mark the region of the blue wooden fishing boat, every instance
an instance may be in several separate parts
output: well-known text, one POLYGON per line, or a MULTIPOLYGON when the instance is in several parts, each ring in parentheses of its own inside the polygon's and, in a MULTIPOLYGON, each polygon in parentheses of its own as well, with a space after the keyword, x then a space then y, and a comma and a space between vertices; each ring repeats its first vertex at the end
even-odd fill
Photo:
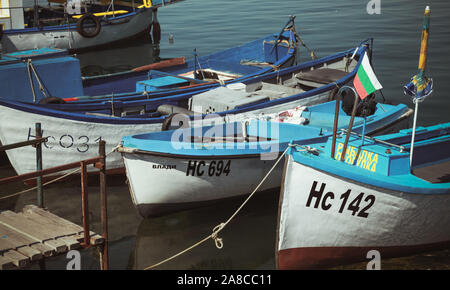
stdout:
POLYGON ((410 255, 418 252, 446 247, 450 245, 450 219, 448 213, 450 202, 450 123, 426 127, 418 127, 415 134, 414 159, 410 167, 412 129, 402 130, 397 133, 364 139, 359 135, 352 132, 344 155, 344 134, 333 143, 332 137, 326 142, 309 145, 308 150, 295 142, 287 154, 280 198, 277 250, 277 263, 279 269, 303 269, 320 268, 367 260, 369 251, 376 250, 382 259, 398 256, 410 255))
POLYGON ((183 57, 167 60, 133 69, 128 71, 112 74, 88 77, 82 77, 78 59, 67 55, 62 57, 59 49, 43 49, 23 51, 5 54, 0 60, 0 80, 2 84, 8 84, 2 92, 1 98, 26 102, 53 103, 61 103, 85 100, 108 99, 120 100, 143 99, 165 97, 177 94, 206 90, 233 82, 237 82, 286 67, 291 66, 296 61, 297 47, 297 36, 295 30, 294 17, 292 16, 279 33, 271 34, 248 43, 205 56, 195 56, 188 61, 183 57), (51 55, 50 50, 56 52, 51 55))
MULTIPOLYGON (((36 122, 42 123, 43 135, 50 137, 43 147, 43 167, 50 167, 69 162, 75 162, 97 154, 99 140, 106 140, 108 152, 121 142, 121 136, 161 131, 180 126, 180 122, 186 125, 198 126, 233 122, 258 115, 278 113, 301 106, 322 103, 334 98, 336 89, 352 79, 361 62, 360 56, 366 53, 370 44, 364 41, 359 47, 274 72, 268 73, 243 81, 196 93, 187 93, 158 98, 128 101, 112 101, 89 104, 78 104, 43 105, 4 100, 0 100, 0 141, 5 145, 33 138, 33 130, 36 122), (47 106, 62 106, 73 112, 52 108, 47 106)), ((10 162, 19 175, 35 169, 33 148, 26 147, 7 152, 10 162)), ((107 159, 107 169, 111 172, 123 172, 123 162, 119 153, 111 153, 107 159)))
POLYGON ((83 1, 48 0, 48 5, 43 5, 42 1, 35 1, 31 7, 24 7, 23 0, 11 0, 0 6, 0 39, 3 52, 8 52, 44 48, 53 48, 68 49, 72 52, 102 47, 144 35, 148 36, 153 25, 153 36, 160 36, 161 32, 156 16, 158 8, 178 2, 183 0, 160 0, 144 1, 146 5, 130 3, 122 1, 83 1))
MULTIPOLYGON (((433 80, 425 76, 430 16, 430 7, 425 8, 418 72, 404 88, 405 94, 415 102, 413 128, 375 138, 366 138, 364 132, 360 137, 352 131, 352 122, 344 135, 339 137, 337 133, 337 119, 334 124, 333 137, 326 142, 312 145, 307 148, 294 142, 286 158, 280 198, 277 237, 277 265, 279 269, 297 269, 329 267, 374 258, 368 265, 380 269, 379 259, 407 255, 433 249, 450 247, 450 219, 448 213, 450 201, 450 123, 416 128, 418 105, 433 92, 433 80)), ((378 88, 376 77, 364 78, 363 74, 355 86, 360 96, 378 88)))
MULTIPOLYGON (((274 165, 280 154, 293 142, 304 145, 325 141, 333 132, 334 110, 336 106, 336 100, 308 107, 299 108, 276 114, 265 114, 256 118, 220 125, 189 128, 122 137, 122 147, 118 147, 124 159, 132 199, 140 214, 145 217, 156 216, 178 210, 200 206, 228 198, 250 193, 274 165)), ((396 105, 377 104, 369 117, 356 117, 354 131, 360 133, 364 125, 366 133, 374 133, 383 130, 391 130, 407 125, 404 115, 410 111, 405 105, 396 105)), ((258 190, 262 191, 277 188, 281 185, 282 166, 278 166, 258 190)), ((338 128, 347 127, 351 119, 341 107, 338 114, 340 118, 338 128)), ((375 106, 367 102, 367 106, 375 106)))

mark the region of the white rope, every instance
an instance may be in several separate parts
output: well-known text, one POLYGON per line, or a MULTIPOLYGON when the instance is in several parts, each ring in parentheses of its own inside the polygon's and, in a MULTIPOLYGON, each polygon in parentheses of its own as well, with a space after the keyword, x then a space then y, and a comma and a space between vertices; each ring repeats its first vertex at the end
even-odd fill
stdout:
POLYGON ((221 223, 213 228, 212 234, 204 238, 198 242, 189 247, 182 251, 166 259, 151 266, 145 268, 144 270, 148 270, 154 268, 171 260, 177 257, 202 244, 209 239, 213 239, 217 248, 222 250, 223 246, 223 239, 217 236, 240 211, 258 190, 268 177, 273 171, 285 154, 290 147, 289 145, 283 152, 272 167, 252 192, 241 205, 230 217, 227 221, 221 223))
POLYGON ((48 97, 45 91, 45 89, 40 79, 34 66, 31 61, 31 59, 28 59, 28 64, 30 68, 31 66, 31 69, 33 72, 35 76, 37 81, 38 81, 39 87, 41 91, 45 97, 48 97))
MULTIPOLYGON (((75 173, 81 169, 79 168, 77 168, 77 169, 68 173, 64 175, 47 182, 48 183, 45 183, 41 186, 46 186, 64 178, 70 175, 75 173)), ((11 197, 23 194, 33 190, 37 189, 38 186, 37 186, 12 194, 2 197, 0 197, 0 200, 6 199, 11 197)))
MULTIPOLYGON (((76 172, 80 171, 80 168, 78 168, 66 174, 49 181, 43 184, 42 187, 49 185, 66 177, 76 173, 76 172)), ((22 191, 7 195, 8 196, 0 197, 0 200, 3 200, 9 198, 26 193, 34 190, 38 188, 38 186, 34 186, 36 187, 29 188, 22 191)), ((105 155, 106 156, 107 156, 114 152, 120 147, 123 145, 119 144, 117 146, 113 148, 110 152, 105 155)))

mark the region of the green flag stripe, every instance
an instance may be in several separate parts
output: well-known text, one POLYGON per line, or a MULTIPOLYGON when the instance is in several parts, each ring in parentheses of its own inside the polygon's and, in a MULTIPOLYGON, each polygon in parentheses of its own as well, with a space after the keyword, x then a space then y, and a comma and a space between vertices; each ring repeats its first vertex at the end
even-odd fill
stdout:
POLYGON ((369 78, 363 66, 361 65, 358 70, 357 73, 357 74, 362 85, 367 93, 368 94, 370 94, 377 90, 374 87, 369 78))

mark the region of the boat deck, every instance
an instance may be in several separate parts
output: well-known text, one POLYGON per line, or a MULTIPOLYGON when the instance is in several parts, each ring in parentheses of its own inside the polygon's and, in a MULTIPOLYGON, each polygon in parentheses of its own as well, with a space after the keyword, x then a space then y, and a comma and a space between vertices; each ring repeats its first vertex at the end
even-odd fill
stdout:
POLYGON ((449 161, 431 165, 415 169, 412 170, 413 175, 430 182, 433 183, 445 183, 450 182, 450 159, 449 161))

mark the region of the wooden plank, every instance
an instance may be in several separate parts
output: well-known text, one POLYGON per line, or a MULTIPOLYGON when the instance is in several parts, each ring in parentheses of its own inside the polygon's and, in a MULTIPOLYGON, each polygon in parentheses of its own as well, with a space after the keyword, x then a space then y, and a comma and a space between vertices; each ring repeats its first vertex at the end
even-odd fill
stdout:
POLYGON ((56 251, 56 254, 63 253, 68 249, 67 245, 64 242, 56 240, 48 240, 43 243, 43 244, 48 246, 56 251))
POLYGON ((185 58, 183 57, 176 57, 178 58, 173 58, 171 59, 158 62, 138 67, 133 69, 133 71, 138 72, 142 71, 155 70, 170 67, 172 66, 183 65, 185 64, 185 58))
POLYGON ((54 249, 40 243, 36 239, 32 239, 17 232, 1 224, 0 225, 0 232, 1 234, 0 239, 8 242, 7 247, 4 247, 3 250, 7 250, 9 248, 16 249, 19 247, 28 246, 33 249, 39 251, 43 256, 48 257, 54 255, 56 251, 54 249))
POLYGON ((59 240, 65 243, 69 250, 77 249, 81 247, 80 242, 78 241, 73 237, 63 237, 56 239, 59 240))
MULTIPOLYGON (((92 235, 90 237, 90 244, 95 245, 93 246, 99 245, 103 243, 104 243, 104 238, 98 234, 92 233, 92 235)), ((84 236, 83 234, 74 235, 76 236, 74 237, 80 242, 82 242, 84 240, 84 236)))
POLYGON ((29 246, 32 248, 42 253, 43 256, 46 257, 54 256, 56 254, 56 250, 46 245, 39 243, 29 246))
POLYGON ((16 267, 11 259, 4 257, 0 255, 0 270, 6 270, 15 269, 16 267))
MULTIPOLYGON (((2 238, 0 235, 0 253, 4 252, 13 248, 12 246, 14 245, 5 238, 2 238)), ((1 235, 2 235, 1 231, 0 234, 1 235)))
POLYGON ((11 211, 3 211, 0 215, 0 223, 26 235, 41 241, 43 241, 56 238, 64 235, 67 232, 61 233, 53 228, 50 228, 40 223, 39 219, 33 220, 28 218, 21 214, 18 214, 11 211))
MULTIPOLYGON (((30 258, 31 261, 35 261, 41 259, 43 256, 41 252, 34 249, 26 245, 19 244, 15 243, 12 239, 4 238, 0 237, 0 246, 4 249, 0 252, 6 252, 10 250, 15 250, 20 253, 30 258)), ((7 235, 2 235, 5 236, 7 235)))
POLYGON ((16 249, 16 251, 20 253, 29 258, 31 262, 39 260, 43 258, 43 254, 39 251, 28 246, 24 246, 16 249))
POLYGON ((38 207, 34 205, 26 205, 23 209, 23 213, 28 216, 38 215, 46 219, 49 224, 53 223, 57 226, 62 226, 74 232, 78 233, 83 232, 83 227, 80 226, 67 220, 60 217, 50 212, 38 207))
MULTIPOLYGON (((50 212, 38 207, 34 205, 26 205, 23 209, 24 214, 31 216, 34 214, 42 216, 47 218, 53 222, 57 222, 59 224, 69 228, 74 231, 77 231, 77 234, 73 235, 73 238, 79 242, 82 242, 84 238, 84 231, 82 227, 67 220, 61 218, 50 212)), ((90 231, 91 240, 90 238, 91 244, 96 245, 102 244, 104 242, 104 238, 92 231, 90 231)))
POLYGON ((9 251, 4 253, 3 256, 11 260, 14 265, 20 268, 23 268, 29 265, 30 261, 31 260, 27 257, 13 250, 11 250, 9 251))
POLYGON ((5 211, 0 214, 0 224, 9 228, 25 236, 38 242, 43 242, 43 243, 56 251, 56 253, 61 253, 67 250, 67 246, 63 242, 51 239, 51 235, 44 232, 48 232, 43 228, 44 234, 38 231, 42 230, 42 227, 33 223, 29 222, 27 219, 20 215, 9 211, 5 211))
POLYGON ((52 229, 60 234, 60 236, 72 235, 78 233, 83 230, 81 227, 62 218, 49 212, 37 207, 34 209, 28 207, 23 209, 22 215, 32 221, 35 221, 44 226, 52 229))
MULTIPOLYGON (((6 241, 10 243, 7 245, 9 246, 5 247, 0 246, 0 251, 9 249, 11 243, 12 244, 16 246, 16 247, 25 245, 29 246, 33 244, 40 242, 35 239, 32 239, 17 232, 8 227, 7 227, 2 224, 0 224, 0 240, 6 241)), ((7 244, 2 244, 5 245, 7 244)))

